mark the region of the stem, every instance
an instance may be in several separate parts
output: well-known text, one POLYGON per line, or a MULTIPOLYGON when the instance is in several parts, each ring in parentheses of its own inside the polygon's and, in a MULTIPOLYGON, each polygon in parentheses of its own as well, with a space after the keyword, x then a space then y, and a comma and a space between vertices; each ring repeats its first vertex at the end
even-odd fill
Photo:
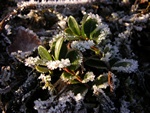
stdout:
POLYGON ((110 91, 113 92, 114 86, 113 87, 112 75, 111 71, 109 71, 108 74, 108 83, 110 87, 110 91))
POLYGON ((72 75, 76 77, 77 80, 81 83, 82 83, 82 79, 77 75, 75 75, 75 72, 70 70, 66 68, 63 68, 63 70, 72 75))

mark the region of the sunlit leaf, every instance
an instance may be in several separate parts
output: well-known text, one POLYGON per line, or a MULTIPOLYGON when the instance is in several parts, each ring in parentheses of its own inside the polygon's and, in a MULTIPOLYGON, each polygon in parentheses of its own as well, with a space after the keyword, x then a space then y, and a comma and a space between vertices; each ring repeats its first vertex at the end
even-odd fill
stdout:
POLYGON ((70 29, 74 34, 79 36, 80 34, 80 30, 79 26, 77 22, 73 16, 70 16, 68 20, 68 25, 70 29))
POLYGON ((40 45, 38 48, 38 54, 40 55, 41 59, 46 60, 52 60, 52 58, 46 48, 40 45))
POLYGON ((67 50, 66 49, 66 45, 63 44, 64 39, 62 38, 64 37, 62 37, 58 39, 55 45, 54 53, 56 61, 57 59, 58 61, 61 57, 59 56, 64 56, 64 53, 65 55, 67 50))
POLYGON ((70 28, 66 28, 65 31, 67 34, 72 35, 73 35, 73 33, 70 28))
POLYGON ((41 73, 45 73, 49 72, 48 68, 47 67, 43 67, 38 65, 34 67, 36 68, 35 69, 39 72, 41 73))

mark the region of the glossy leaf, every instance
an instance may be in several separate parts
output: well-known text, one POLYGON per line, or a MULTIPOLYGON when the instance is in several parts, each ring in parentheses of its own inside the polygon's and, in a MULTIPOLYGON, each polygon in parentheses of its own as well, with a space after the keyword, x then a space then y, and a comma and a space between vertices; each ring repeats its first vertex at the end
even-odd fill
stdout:
POLYGON ((77 22, 73 16, 70 16, 68 20, 68 24, 69 28, 74 34, 79 36, 80 34, 80 30, 79 26, 77 22))
POLYGON ((38 65, 34 67, 36 68, 35 69, 39 72, 41 73, 45 73, 49 72, 48 68, 47 67, 43 67, 38 65))
POLYGON ((55 45, 54 53, 55 57, 55 60, 58 60, 65 57, 67 50, 67 48, 65 44, 63 43, 64 41, 63 37, 62 37, 58 39, 55 45))
POLYGON ((96 20, 92 19, 88 19, 82 26, 82 34, 86 34, 86 37, 89 38, 90 38, 90 34, 96 29, 96 24, 97 24, 96 20))
POLYGON ((38 54, 40 55, 41 59, 46 60, 52 60, 52 58, 46 48, 40 45, 38 48, 38 54))
POLYGON ((76 70, 79 66, 80 68, 80 60, 81 60, 79 56, 82 54, 78 51, 76 50, 72 50, 68 52, 66 56, 66 57, 70 59, 71 65, 69 68, 69 69, 74 70, 76 70))
POLYGON ((67 34, 72 35, 73 35, 73 33, 70 28, 66 28, 65 31, 67 34))
POLYGON ((90 39, 92 39, 96 41, 96 43, 99 35, 100 35, 100 31, 102 31, 98 28, 97 28, 95 29, 94 30, 94 31, 90 33, 90 39))
POLYGON ((99 59, 97 58, 89 58, 91 59, 87 59, 85 62, 85 65, 99 69, 106 69, 107 71, 107 67, 105 63, 99 59))

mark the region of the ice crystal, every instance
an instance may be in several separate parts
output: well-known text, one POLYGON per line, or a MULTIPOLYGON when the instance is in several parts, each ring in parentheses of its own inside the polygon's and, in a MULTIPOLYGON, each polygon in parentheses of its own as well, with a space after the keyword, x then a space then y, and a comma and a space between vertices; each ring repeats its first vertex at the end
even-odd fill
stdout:
POLYGON ((59 60, 52 61, 48 61, 46 64, 48 68, 48 69, 53 70, 58 68, 61 69, 65 67, 72 65, 71 64, 69 59, 61 59, 61 61, 59 60))
POLYGON ((94 81, 95 76, 93 72, 88 72, 85 74, 84 81, 83 79, 82 83, 86 83, 90 81, 94 81))
POLYGON ((126 66, 113 67, 110 69, 115 70, 119 72, 131 73, 137 71, 138 67, 138 62, 136 60, 130 59, 124 59, 118 62, 122 63, 120 62, 126 62, 129 64, 126 66))
POLYGON ((31 67, 35 65, 36 63, 40 58, 37 56, 38 57, 33 58, 35 57, 29 57, 25 59, 25 66, 27 66, 31 67))
POLYGON ((54 97, 53 96, 48 99, 49 100, 41 101, 40 99, 35 101, 34 104, 35 102, 35 107, 34 107, 38 112, 39 113, 46 113, 44 112, 51 113, 57 113, 55 112, 59 113, 66 112, 67 109, 69 111, 68 107, 71 106, 69 107, 75 108, 74 111, 75 112, 76 112, 80 109, 81 109, 83 98, 83 96, 79 93, 76 95, 71 91, 68 92, 65 92, 67 93, 61 95, 58 99, 59 100, 54 99, 56 98, 54 97))
POLYGON ((86 41, 73 41, 71 44, 71 48, 77 49, 83 52, 87 51, 86 50, 86 49, 90 49, 91 47, 95 45, 93 41, 94 40, 90 40, 86 41))

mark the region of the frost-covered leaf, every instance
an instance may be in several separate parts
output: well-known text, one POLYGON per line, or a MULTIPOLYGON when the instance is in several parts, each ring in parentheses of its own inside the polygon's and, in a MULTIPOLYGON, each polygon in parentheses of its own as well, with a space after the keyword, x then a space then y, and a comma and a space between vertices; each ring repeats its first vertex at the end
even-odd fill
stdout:
POLYGON ((100 88, 107 88, 108 84, 108 76, 105 75, 105 74, 101 74, 103 75, 98 76, 95 81, 95 85, 100 88))
POLYGON ((124 67, 128 67, 132 65, 132 63, 130 62, 122 61, 118 61, 120 62, 116 62, 113 66, 114 67, 121 67, 119 66, 124 67))
POLYGON ((69 73, 65 72, 62 73, 60 78, 65 82, 69 82, 69 84, 71 80, 72 82, 75 78, 75 76, 69 73))
POLYGON ((136 60, 130 59, 124 59, 120 61, 118 61, 113 65, 112 65, 111 69, 113 70, 117 70, 119 72, 131 73, 136 71, 138 68, 138 62, 136 60))

